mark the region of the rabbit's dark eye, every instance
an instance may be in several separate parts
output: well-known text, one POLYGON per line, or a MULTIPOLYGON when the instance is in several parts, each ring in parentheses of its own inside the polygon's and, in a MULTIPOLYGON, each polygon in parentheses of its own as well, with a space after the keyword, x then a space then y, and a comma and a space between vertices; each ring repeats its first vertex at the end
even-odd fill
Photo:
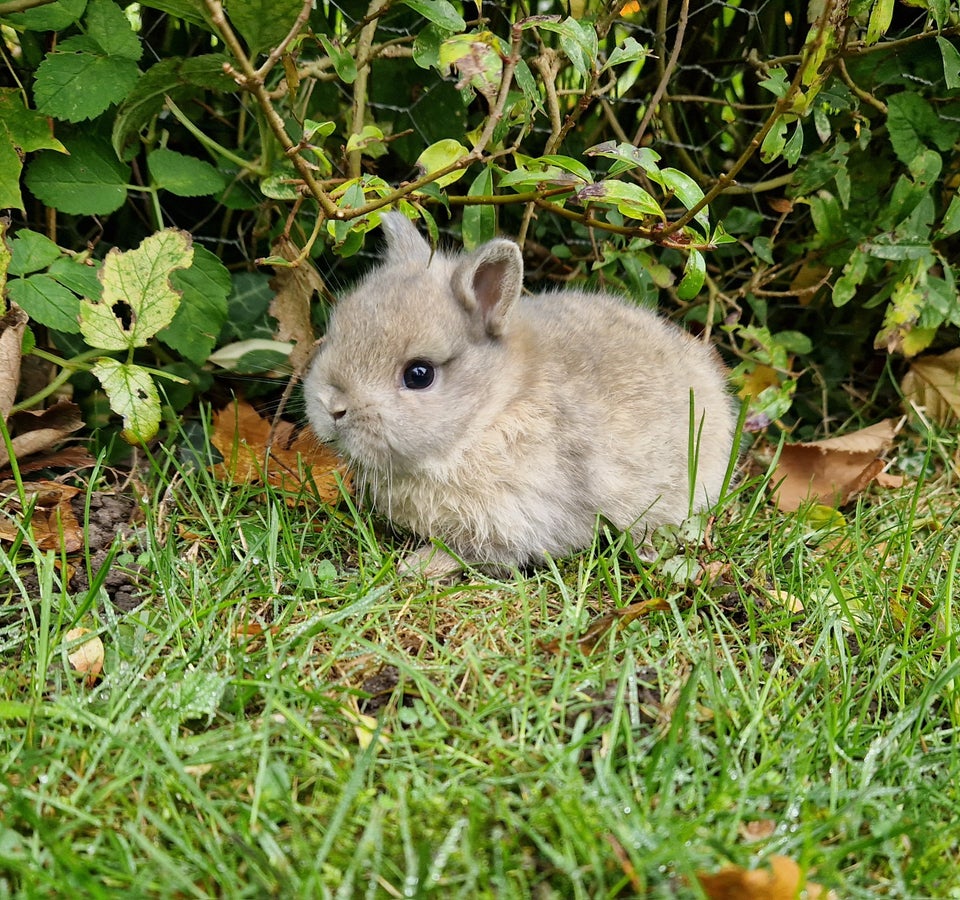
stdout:
POLYGON ((435 369, 432 364, 423 360, 414 360, 407 364, 403 372, 403 382, 405 387, 411 390, 422 390, 428 388, 433 384, 435 377, 435 369))

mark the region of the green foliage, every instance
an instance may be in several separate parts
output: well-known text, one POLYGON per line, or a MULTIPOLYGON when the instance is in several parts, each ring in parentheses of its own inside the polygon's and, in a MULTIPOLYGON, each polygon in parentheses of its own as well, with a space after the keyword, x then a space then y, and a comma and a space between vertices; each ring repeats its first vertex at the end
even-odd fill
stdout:
MULTIPOLYGON (((902 9, 891 2, 710 5, 663 19, 636 4, 541 4, 533 16, 518 4, 498 4, 477 21, 475 5, 437 0, 386 3, 231 0, 225 11, 216 0, 160 0, 125 9, 112 0, 61 0, 3 17, 17 90, 0 91, 0 202, 20 212, 12 231, 44 232, 59 246, 91 263, 173 225, 192 234, 219 260, 214 290, 186 285, 177 318, 138 349, 139 364, 200 372, 214 352, 237 360, 224 319, 226 298, 258 261, 287 265, 274 248, 287 239, 342 284, 364 268, 381 210, 393 207, 420 219, 434 241, 442 234, 471 247, 499 232, 516 235, 537 252, 538 275, 630 291, 641 303, 661 303, 689 324, 724 338, 737 366, 738 387, 753 400, 752 428, 781 423, 812 432, 820 420, 851 413, 849 397, 867 392, 888 403, 894 394, 871 383, 894 360, 956 344, 960 313, 953 263, 960 223, 952 149, 960 139, 960 60, 957 4, 927 0, 902 9), (757 330, 804 333, 809 345, 771 365, 756 339, 757 330), (773 369, 775 404, 750 391, 758 365, 773 369), (813 388, 832 408, 802 409, 793 400, 813 388)), ((48 334, 38 345, 70 357, 93 348, 63 338, 78 333, 79 293, 59 271, 12 272, 10 294, 48 334)), ((264 307, 255 326, 258 339, 270 339, 272 324, 264 307)), ((199 260, 173 280, 202 278, 199 260)))

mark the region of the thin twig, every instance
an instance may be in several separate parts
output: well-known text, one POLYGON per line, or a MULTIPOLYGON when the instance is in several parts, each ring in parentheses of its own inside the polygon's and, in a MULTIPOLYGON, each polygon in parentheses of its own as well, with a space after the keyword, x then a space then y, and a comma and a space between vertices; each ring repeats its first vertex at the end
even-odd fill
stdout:
MULTIPOLYGON (((661 101, 678 62, 688 20, 689 8, 689 0, 682 0, 677 27, 676 36, 669 61, 665 65, 660 60, 661 78, 653 95, 649 100, 646 111, 632 142, 638 148, 656 109, 661 101)), ((667 7, 667 0, 661 0, 661 15, 658 21, 658 40, 665 44, 665 11, 667 7)))

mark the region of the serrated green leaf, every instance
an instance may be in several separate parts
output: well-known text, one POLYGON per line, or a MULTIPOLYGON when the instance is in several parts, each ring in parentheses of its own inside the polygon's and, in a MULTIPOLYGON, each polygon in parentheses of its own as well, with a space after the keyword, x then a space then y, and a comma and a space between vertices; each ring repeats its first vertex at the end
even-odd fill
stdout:
POLYGON ((224 72, 223 64, 229 62, 229 58, 221 54, 208 54, 188 59, 180 58, 164 59, 145 72, 128 93, 114 119, 112 142, 117 156, 121 157, 129 144, 133 141, 141 130, 149 126, 162 111, 168 96, 180 106, 206 89, 228 91, 236 88, 232 78, 224 72))
POLYGON ((31 31, 63 31, 81 18, 85 9, 87 0, 58 0, 55 2, 4 16, 5 22, 20 30, 31 31))
POLYGON ((169 229, 147 237, 137 249, 121 252, 115 248, 107 254, 100 272, 103 291, 100 300, 85 299, 80 306, 80 328, 88 345, 106 350, 128 350, 145 345, 160 330, 171 322, 181 301, 181 293, 171 288, 170 277, 173 270, 190 267, 193 256, 190 236, 184 232, 169 229))
POLYGON ((326 52, 330 59, 339 78, 343 83, 351 84, 356 80, 357 74, 356 63, 351 53, 333 42, 325 35, 321 33, 318 36, 326 52))
POLYGON ((25 275, 45 269, 61 256, 61 251, 57 244, 44 235, 29 229, 21 229, 16 234, 10 245, 11 253, 11 258, 8 271, 12 275, 25 275))
POLYGON ((199 366, 206 362, 227 319, 227 298, 232 288, 230 274, 217 257, 203 247, 195 246, 192 267, 173 272, 171 279, 173 288, 182 292, 181 301, 169 326, 159 331, 157 337, 184 357, 199 366))
POLYGON ((960 86, 960 52, 955 45, 941 35, 936 38, 941 54, 943 63, 945 83, 948 90, 957 90, 960 86))
MULTIPOLYGON (((462 236, 465 249, 471 251, 480 245, 496 236, 496 208, 490 204, 471 204, 464 207, 462 226, 462 236)), ((493 193, 493 175, 491 166, 485 166, 478 176, 474 179, 468 191, 469 197, 491 197, 493 193)))
POLYGON ((612 203, 624 215, 632 218, 641 219, 652 217, 665 218, 661 207, 650 194, 638 185, 611 179, 583 187, 575 195, 583 203, 612 203))
POLYGON ((111 358, 102 357, 93 365, 91 371, 101 383, 107 395, 112 410, 123 417, 124 423, 122 435, 129 443, 145 443, 156 435, 161 417, 160 399, 155 383, 147 370, 135 364, 123 363, 111 358))
POLYGON ((129 20, 119 6, 111 0, 89 0, 85 18, 87 36, 95 41, 105 54, 137 62, 142 57, 142 48, 138 37, 133 30, 129 20))
POLYGON ((303 6, 301 0, 231 0, 228 10, 228 17, 243 37, 250 49, 251 56, 255 56, 279 44, 287 36, 303 6))
POLYGON ((107 143, 98 139, 79 136, 68 141, 69 157, 47 151, 38 154, 28 167, 24 181, 35 197, 48 206, 69 214, 84 215, 106 215, 122 206, 126 198, 126 186, 130 178, 129 169, 118 160, 107 143))
POLYGON ((453 5, 445 0, 402 0, 406 5, 431 22, 449 32, 456 32, 463 31, 466 27, 465 21, 453 5))
POLYGON ((86 52, 55 52, 47 55, 37 70, 34 86, 34 96, 38 111, 55 118, 71 122, 78 122, 96 117, 110 106, 122 101, 141 75, 135 62, 117 57, 109 57, 86 52))
POLYGON ((147 161, 149 172, 157 187, 164 189, 177 196, 186 197, 211 195, 223 190, 226 185, 226 178, 208 162, 164 148, 158 148, 148 155, 147 161))
POLYGON ((677 287, 677 294, 680 299, 685 300, 693 299, 699 292, 705 280, 706 270, 705 260, 702 253, 697 250, 689 250, 683 276, 677 287))
POLYGON ((47 274, 43 273, 20 279, 11 279, 8 283, 7 288, 10 299, 18 305, 36 322, 47 327, 66 333, 78 333, 80 329, 78 318, 80 307, 80 301, 78 297, 47 274))
POLYGON ((66 149, 60 141, 52 135, 48 118, 39 112, 24 107, 21 92, 13 88, 0 88, 0 134, 22 153, 28 153, 43 149, 56 150, 65 153, 66 149))
POLYGON ((100 263, 93 265, 87 265, 68 257, 61 257, 51 264, 47 273, 58 282, 79 296, 94 299, 99 298, 102 292, 102 287, 98 275, 100 263))
MULTIPOLYGON (((425 175, 430 175, 458 161, 468 155, 470 151, 457 140, 449 138, 435 142, 422 151, 416 162, 418 169, 425 175)), ((448 173, 436 179, 433 183, 441 188, 453 183, 461 178, 466 172, 465 167, 448 173)))

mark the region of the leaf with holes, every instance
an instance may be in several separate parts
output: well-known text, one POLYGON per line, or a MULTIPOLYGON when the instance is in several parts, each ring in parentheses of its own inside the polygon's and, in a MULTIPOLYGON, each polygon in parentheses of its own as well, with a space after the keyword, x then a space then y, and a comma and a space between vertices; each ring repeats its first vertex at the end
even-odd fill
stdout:
POLYGON ((143 443, 154 437, 158 429, 161 416, 161 408, 159 394, 149 372, 141 366, 121 362, 104 356, 93 365, 92 371, 101 383, 107 395, 112 410, 123 417, 124 425, 122 435, 129 443, 143 443))
POLYGON ((170 277, 173 270, 191 267, 193 256, 190 236, 184 232, 169 229, 147 237, 135 250, 124 252, 113 249, 108 253, 100 273, 103 290, 102 296, 97 302, 84 298, 80 307, 80 330, 89 345, 107 350, 128 350, 145 345, 159 330, 170 324, 180 303, 181 293, 171 288, 170 277))

